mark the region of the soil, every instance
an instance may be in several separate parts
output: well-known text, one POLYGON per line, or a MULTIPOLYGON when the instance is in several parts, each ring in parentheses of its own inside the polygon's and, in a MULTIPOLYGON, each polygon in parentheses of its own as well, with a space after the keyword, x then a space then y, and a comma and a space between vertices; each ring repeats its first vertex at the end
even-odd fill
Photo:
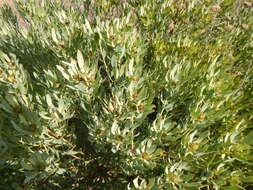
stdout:
POLYGON ((15 0, 0 0, 0 9, 4 4, 8 5, 11 9, 14 15, 16 15, 18 20, 18 26, 21 27, 26 27, 27 25, 27 24, 21 16, 17 9, 16 8, 15 4, 15 0))
MULTIPOLYGON (((22 17, 18 11, 16 7, 16 3, 15 0, 0 0, 0 8, 5 4, 9 6, 14 14, 14 16, 15 14, 18 20, 18 25, 20 28, 27 27, 29 24, 26 22, 25 21, 22 17)), ((60 0, 63 1, 64 5, 67 7, 72 6, 72 2, 71 4, 69 0, 60 0)), ((40 1, 41 1, 43 0, 38 0, 34 3, 39 3, 36 5, 39 5, 40 1)))

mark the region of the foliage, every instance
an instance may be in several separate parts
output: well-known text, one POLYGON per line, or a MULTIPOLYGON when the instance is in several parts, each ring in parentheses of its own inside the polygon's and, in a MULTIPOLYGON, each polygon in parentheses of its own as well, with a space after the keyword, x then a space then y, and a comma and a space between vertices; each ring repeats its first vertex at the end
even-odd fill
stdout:
POLYGON ((43 1, 39 4, 33 1, 18 0, 17 8, 28 24, 21 28, 16 24, 17 19, 6 6, 0 14, 8 15, 0 18, 0 172, 1 180, 0 189, 146 189, 190 189, 195 190, 213 189, 218 190, 251 189, 253 181, 253 130, 253 69, 252 65, 253 45, 253 4, 249 2, 240 3, 232 0, 213 1, 209 0, 124 0, 73 1, 70 7, 53 0, 43 1))

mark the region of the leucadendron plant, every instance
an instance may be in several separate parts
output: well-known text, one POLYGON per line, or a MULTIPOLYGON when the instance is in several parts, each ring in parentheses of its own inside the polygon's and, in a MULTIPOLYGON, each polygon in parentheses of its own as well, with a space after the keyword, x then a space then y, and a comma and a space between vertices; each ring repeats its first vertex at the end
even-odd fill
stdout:
POLYGON ((49 0, 37 1, 17 0, 18 19, 7 6, 2 7, 0 22, 0 189, 20 189, 49 190, 66 189, 70 190, 93 189, 120 189, 153 190, 167 189, 190 190, 249 190, 253 188, 253 109, 253 2, 229 0, 221 1, 191 0, 141 0, 57 1, 49 0), (26 22, 23 27, 17 21, 21 18, 26 22))

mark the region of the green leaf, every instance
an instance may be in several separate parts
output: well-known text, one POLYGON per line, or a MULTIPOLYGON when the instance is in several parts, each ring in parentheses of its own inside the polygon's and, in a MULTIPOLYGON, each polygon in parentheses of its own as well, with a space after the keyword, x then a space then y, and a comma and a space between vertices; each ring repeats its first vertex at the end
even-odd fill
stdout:
POLYGON ((58 42, 56 35, 56 32, 54 28, 52 28, 51 32, 52 38, 55 43, 59 43, 58 42))
POLYGON ((48 106, 53 107, 54 107, 52 101, 51 97, 48 93, 46 96, 46 101, 48 106))
POLYGON ((59 170, 58 168, 56 174, 57 174, 61 175, 65 173, 67 171, 63 168, 59 168, 59 170))
POLYGON ((253 176, 246 176, 248 177, 244 177, 240 178, 242 182, 249 183, 253 183, 253 176))
POLYGON ((21 165, 25 170, 33 170, 35 169, 31 166, 33 165, 28 164, 23 161, 22 160, 21 165))
POLYGON ((83 56, 80 50, 78 50, 77 53, 77 60, 79 67, 81 71, 82 72, 86 72, 86 71, 85 67, 86 69, 83 56))
POLYGON ((136 177, 133 181, 133 183, 136 189, 137 188, 138 189, 139 188, 139 184, 138 180, 139 182, 139 177, 136 177))
POLYGON ((85 21, 85 28, 87 28, 89 33, 92 33, 93 32, 90 24, 88 20, 86 18, 85 21))
POLYGON ((114 135, 116 135, 118 131, 118 125, 116 121, 114 121, 111 128, 111 133, 114 135))
POLYGON ((249 144, 253 144, 253 132, 252 130, 249 134, 248 133, 246 137, 244 137, 243 143, 249 144))
POLYGON ((70 78, 68 74, 66 73, 64 68, 58 65, 56 65, 56 67, 61 73, 65 79, 70 80, 70 78))

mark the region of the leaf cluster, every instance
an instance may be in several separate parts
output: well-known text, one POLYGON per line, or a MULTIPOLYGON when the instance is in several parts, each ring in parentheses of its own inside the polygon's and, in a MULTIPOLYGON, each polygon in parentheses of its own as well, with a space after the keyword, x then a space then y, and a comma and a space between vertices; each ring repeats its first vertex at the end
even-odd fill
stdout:
MULTIPOLYGON (((1 17, 0 42, 0 175, 4 180, 0 182, 0 189, 140 189, 161 189, 200 190, 209 189, 222 190, 251 189, 253 181, 253 139, 252 127, 253 121, 253 67, 252 63, 253 47, 253 6, 251 2, 238 3, 232 0, 217 1, 207 0, 146 0, 101 0, 69 1, 70 7, 60 1, 47 0, 37 3, 33 1, 18 0, 17 8, 28 24, 19 28, 16 17, 1 17)), ((2 15, 11 12, 6 7, 1 10, 2 15)))

